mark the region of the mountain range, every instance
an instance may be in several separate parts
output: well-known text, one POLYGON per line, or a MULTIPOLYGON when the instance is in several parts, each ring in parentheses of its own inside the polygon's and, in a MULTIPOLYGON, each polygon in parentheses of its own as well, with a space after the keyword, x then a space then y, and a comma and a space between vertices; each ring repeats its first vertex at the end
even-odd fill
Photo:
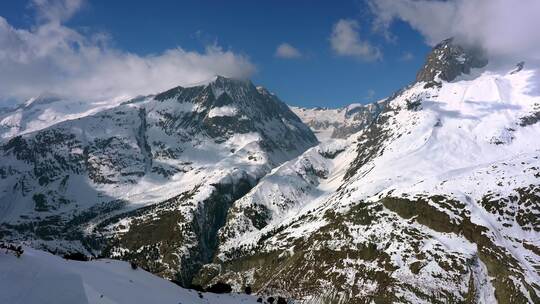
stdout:
POLYGON ((337 109, 288 107, 274 94, 248 81, 216 77, 205 83, 129 100, 76 106, 58 97, 42 97, 0 114, 0 237, 7 242, 19 242, 59 254, 72 252, 131 261, 153 273, 187 287, 228 283, 237 292, 248 286, 258 295, 279 295, 297 303, 540 303, 540 96, 538 71, 522 62, 514 66, 492 65, 481 50, 465 48, 449 38, 434 47, 413 83, 380 102, 337 109))

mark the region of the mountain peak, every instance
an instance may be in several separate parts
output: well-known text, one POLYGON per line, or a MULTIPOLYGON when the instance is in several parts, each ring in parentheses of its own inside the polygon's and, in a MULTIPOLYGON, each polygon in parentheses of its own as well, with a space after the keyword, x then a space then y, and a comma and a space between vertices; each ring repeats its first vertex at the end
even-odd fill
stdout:
POLYGON ((190 85, 181 85, 160 93, 156 95, 156 99, 163 100, 171 98, 175 98, 187 92, 199 92, 200 90, 211 91, 213 95, 217 100, 223 93, 227 93, 232 99, 237 99, 249 94, 251 92, 256 92, 257 90, 250 80, 245 79, 225 77, 220 75, 217 75, 204 81, 188 84, 190 85))
POLYGON ((205 80, 204 80, 192 83, 185 85, 179 85, 178 88, 185 88, 205 86, 213 85, 214 86, 233 85, 244 85, 252 83, 247 79, 238 78, 222 76, 223 75, 215 75, 205 80))
POLYGON ((211 83, 218 84, 228 84, 226 83, 233 84, 241 84, 252 83, 246 78, 242 78, 228 77, 220 75, 216 75, 211 82, 211 83))
POLYGON ((438 80, 451 81, 461 74, 468 74, 472 68, 480 68, 485 66, 488 62, 483 51, 477 47, 467 46, 459 43, 453 38, 449 38, 436 45, 426 58, 426 62, 417 74, 416 82, 426 82, 430 84, 436 83, 438 80))
POLYGON ((225 92, 231 95, 237 95, 239 90, 246 92, 256 90, 255 86, 251 82, 250 80, 246 79, 234 78, 230 78, 222 76, 216 76, 213 81, 209 82, 207 86, 211 87, 215 96, 218 97, 225 92))

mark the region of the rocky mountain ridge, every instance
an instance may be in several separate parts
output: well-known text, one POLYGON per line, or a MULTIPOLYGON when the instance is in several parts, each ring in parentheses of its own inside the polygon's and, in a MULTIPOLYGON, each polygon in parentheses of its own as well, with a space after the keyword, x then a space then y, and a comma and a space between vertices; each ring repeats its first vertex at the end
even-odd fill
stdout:
POLYGON ((258 90, 248 81, 217 77, 206 84, 184 88, 178 87, 154 96, 142 97, 90 115, 61 122, 39 130, 14 137, 2 144, 0 159, 0 233, 5 240, 30 242, 33 246, 59 252, 72 251, 107 255, 118 258, 136 260, 150 271, 189 285, 190 278, 200 265, 211 258, 217 230, 222 224, 230 203, 253 187, 259 179, 280 163, 296 156, 317 142, 310 130, 275 96, 258 90))
MULTIPOLYGON (((305 303, 533 303, 540 301, 540 221, 540 146, 530 138, 540 135, 540 120, 530 118, 538 116, 540 101, 534 86, 538 82, 536 71, 522 67, 518 73, 513 70, 494 72, 487 67, 475 72, 478 76, 450 81, 439 79, 441 85, 431 86, 429 81, 420 80, 389 98, 387 106, 369 126, 346 139, 326 142, 287 162, 262 179, 257 186, 233 204, 224 227, 220 230, 218 252, 211 264, 205 265, 195 279, 201 285, 223 280, 236 286, 251 285, 259 292, 280 292, 305 303)), ((463 57, 459 52, 452 56, 463 57)))

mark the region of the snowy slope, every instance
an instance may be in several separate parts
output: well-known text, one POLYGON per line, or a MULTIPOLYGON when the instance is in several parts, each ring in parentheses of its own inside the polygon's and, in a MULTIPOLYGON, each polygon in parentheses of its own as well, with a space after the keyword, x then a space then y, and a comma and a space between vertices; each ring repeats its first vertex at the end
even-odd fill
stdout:
POLYGON ((133 270, 127 262, 104 259, 84 262, 65 260, 49 253, 24 247, 24 254, 19 258, 2 250, 0 254, 0 303, 20 304, 35 303, 68 304, 81 303, 138 303, 205 304, 222 304, 257 303, 255 297, 235 294, 225 294, 199 293, 193 290, 184 289, 172 283, 140 269, 133 270))
POLYGON ((63 121, 75 119, 94 114, 100 111, 117 106, 128 97, 121 97, 110 100, 99 101, 95 102, 66 100, 58 96, 50 95, 42 95, 29 100, 15 108, 11 109, 0 110, 0 142, 21 134, 37 131, 63 121))
MULTIPOLYGON (((299 215, 309 213, 332 195, 342 183, 343 176, 356 155, 354 138, 352 137, 347 140, 333 139, 310 149, 296 159, 290 161, 275 169, 258 183, 248 194, 235 202, 225 226, 220 231, 221 244, 219 254, 221 258, 225 259, 229 249, 244 246, 250 247, 255 245, 264 234, 295 219, 299 215)), ((297 236, 302 234, 291 233, 291 236, 297 236)))
MULTIPOLYGON (((389 98, 387 107, 371 125, 330 150, 338 153, 320 153, 328 149, 326 143, 311 149, 273 171, 245 196, 234 203, 220 236, 219 253, 211 264, 205 266, 197 279, 204 284, 224 279, 234 285, 251 284, 257 291, 278 290, 290 294, 303 303, 364 303, 374 301, 417 303, 465 302, 470 303, 538 303, 540 298, 540 140, 540 100, 538 71, 526 67, 516 73, 513 67, 496 68, 489 66, 445 80, 436 75, 430 80, 423 79, 389 98)), ((433 51, 442 59, 446 50, 457 50, 446 41, 433 51)), ((437 62, 435 66, 426 65, 426 69, 468 70, 437 62)))
POLYGON ((253 187, 257 181, 274 167, 300 154, 317 142, 312 132, 276 96, 258 90, 248 81, 217 77, 205 84, 188 87, 178 87, 154 96, 139 98, 90 115, 60 122, 43 129, 11 138, 0 146, 0 235, 9 240, 28 241, 35 246, 60 251, 79 251, 97 254, 102 251, 117 258, 136 259, 150 270, 168 278, 175 278, 188 285, 191 277, 200 264, 212 257, 217 229, 221 226, 230 203, 253 187), (155 256, 157 251, 158 261, 150 260, 148 256, 155 256), (157 225, 162 233, 154 233, 157 225))
MULTIPOLYGON (((0 142, 5 141, 16 136, 40 130, 61 122, 92 115, 107 109, 113 108, 125 102, 132 102, 152 96, 141 96, 133 98, 129 96, 121 96, 108 100, 99 100, 95 101, 83 100, 72 100, 64 98, 59 95, 45 93, 29 99, 23 103, 10 108, 0 108, 0 142)), ((219 76, 215 76, 205 81, 186 85, 185 88, 209 85, 217 80, 219 76)))
MULTIPOLYGON (((540 125, 535 123, 527 123, 528 117, 536 117, 540 103, 540 96, 532 95, 537 78, 535 70, 525 70, 517 74, 505 74, 486 71, 472 79, 465 79, 443 84, 441 88, 423 89, 423 83, 419 83, 400 94, 391 104, 392 114, 386 113, 388 138, 384 144, 384 153, 375 158, 363 169, 362 181, 370 183, 362 185, 362 193, 378 193, 384 187, 407 188, 409 192, 435 190, 450 194, 461 193, 477 200, 489 189, 480 186, 484 183, 489 184, 502 176, 488 177, 475 177, 473 181, 464 181, 454 188, 446 182, 442 185, 436 184, 444 180, 460 180, 462 175, 506 161, 513 162, 520 158, 534 158, 540 148, 540 142, 532 140, 540 131, 540 125)), ((522 184, 508 182, 498 188, 498 193, 507 194, 514 187, 528 185, 536 181, 535 177, 530 178, 527 174, 521 174, 522 184)))
POLYGON ((384 100, 368 104, 352 104, 342 108, 330 109, 332 108, 306 108, 290 106, 291 110, 306 124, 311 128, 316 135, 319 141, 322 142, 332 138, 346 138, 368 126, 378 115, 384 108, 386 104, 384 100))

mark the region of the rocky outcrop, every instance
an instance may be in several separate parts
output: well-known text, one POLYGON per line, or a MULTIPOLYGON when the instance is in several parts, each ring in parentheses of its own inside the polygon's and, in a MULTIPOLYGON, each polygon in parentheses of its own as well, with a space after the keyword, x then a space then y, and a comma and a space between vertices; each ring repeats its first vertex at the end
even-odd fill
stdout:
POLYGON ((437 44, 427 57, 424 65, 417 74, 416 79, 417 82, 424 82, 428 85, 436 84, 439 80, 448 81, 452 81, 458 76, 462 74, 469 74, 472 68, 480 68, 486 66, 488 62, 482 50, 478 48, 474 47, 463 46, 457 43, 455 39, 451 38, 437 44))

